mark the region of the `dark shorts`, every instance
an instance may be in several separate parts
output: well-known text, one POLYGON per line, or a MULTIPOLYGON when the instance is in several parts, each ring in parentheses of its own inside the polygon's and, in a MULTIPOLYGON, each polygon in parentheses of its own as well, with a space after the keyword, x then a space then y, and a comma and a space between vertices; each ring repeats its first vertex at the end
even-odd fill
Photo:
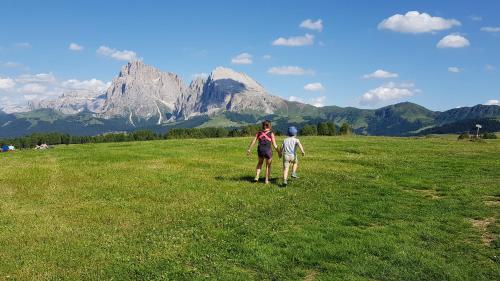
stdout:
POLYGON ((270 149, 263 149, 259 148, 257 151, 259 157, 263 157, 267 159, 271 159, 273 154, 272 151, 272 149, 268 148, 270 149))

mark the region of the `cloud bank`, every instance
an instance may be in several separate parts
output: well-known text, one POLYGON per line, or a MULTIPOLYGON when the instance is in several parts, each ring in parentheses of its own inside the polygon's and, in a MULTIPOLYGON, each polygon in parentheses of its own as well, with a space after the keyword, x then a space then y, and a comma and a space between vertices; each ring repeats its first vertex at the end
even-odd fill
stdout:
POLYGON ((234 64, 252 64, 252 55, 251 55, 248 53, 242 53, 238 55, 237 56, 232 58, 231 63, 234 64))
POLYGON ((360 101, 360 105, 371 106, 378 105, 384 103, 391 102, 405 98, 413 96, 416 91, 413 84, 398 84, 391 82, 376 88, 368 91, 362 95, 360 101))
POLYGON ((376 78, 378 79, 393 78, 397 78, 399 75, 397 73, 393 73, 380 69, 377 70, 370 74, 363 75, 363 78, 368 79, 376 78))
POLYGON ((426 13, 421 13, 417 11, 409 11, 404 15, 400 14, 396 14, 386 19, 379 23, 378 28, 383 29, 404 33, 426 33, 439 31, 449 29, 455 26, 460 26, 461 24, 458 20, 452 19, 446 19, 439 17, 434 17, 426 13))
POLYGON ((287 38, 281 37, 273 41, 272 45, 275 46, 282 46, 295 47, 313 45, 314 43, 314 35, 308 34, 303 35, 305 36, 299 36, 291 37, 287 38))
POLYGON ((314 21, 310 19, 306 19, 308 20, 304 20, 300 25, 301 28, 304 28, 317 31, 320 32, 323 30, 323 23, 321 19, 314 21))
POLYGON ((278 67, 272 67, 266 71, 270 74, 277 75, 301 75, 314 74, 314 71, 310 70, 306 70, 300 67, 296 66, 282 66, 278 67))
POLYGON ((438 42, 436 46, 439 48, 462 48, 470 46, 470 43, 468 39, 458 34, 451 34, 444 37, 438 42))
POLYGON ((130 61, 137 60, 139 59, 137 55, 134 51, 126 50, 122 50, 122 51, 106 46, 101 46, 96 50, 97 54, 107 57, 114 58, 112 59, 123 61, 130 61))

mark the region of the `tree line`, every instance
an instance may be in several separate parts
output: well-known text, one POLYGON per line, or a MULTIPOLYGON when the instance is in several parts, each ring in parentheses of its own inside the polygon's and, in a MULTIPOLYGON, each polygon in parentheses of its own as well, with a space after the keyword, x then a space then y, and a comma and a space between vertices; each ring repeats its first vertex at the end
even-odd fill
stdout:
MULTIPOLYGON (((163 134, 148 130, 140 130, 129 132, 122 132, 110 133, 93 136, 76 136, 63 133, 34 133, 30 135, 5 139, 0 139, 0 146, 4 144, 13 145, 17 148, 32 148, 42 144, 54 145, 67 144, 103 143, 114 142, 142 141, 168 139, 205 138, 215 138, 236 137, 253 136, 261 129, 261 125, 248 125, 246 126, 231 129, 214 127, 198 128, 171 128, 168 132, 163 134)), ((338 130, 333 122, 321 122, 316 125, 308 124, 303 126, 300 130, 300 135, 309 136, 321 135, 322 136, 344 135, 352 133, 351 127, 345 122, 338 130)), ((282 135, 281 131, 276 131, 275 135, 282 135)))
POLYGON ((324 136, 345 135, 349 135, 353 133, 352 127, 347 123, 343 123, 338 129, 333 122, 329 121, 330 122, 320 122, 316 125, 311 124, 307 124, 302 127, 300 131, 300 135, 307 136, 324 136))

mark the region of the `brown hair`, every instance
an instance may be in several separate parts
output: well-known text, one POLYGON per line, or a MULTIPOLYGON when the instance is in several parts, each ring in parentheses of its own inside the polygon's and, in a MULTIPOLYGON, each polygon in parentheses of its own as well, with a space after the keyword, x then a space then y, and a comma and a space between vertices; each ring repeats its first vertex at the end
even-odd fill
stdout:
POLYGON ((272 128, 271 121, 267 120, 266 119, 263 123, 262 121, 262 129, 264 130, 268 129, 271 130, 272 128))

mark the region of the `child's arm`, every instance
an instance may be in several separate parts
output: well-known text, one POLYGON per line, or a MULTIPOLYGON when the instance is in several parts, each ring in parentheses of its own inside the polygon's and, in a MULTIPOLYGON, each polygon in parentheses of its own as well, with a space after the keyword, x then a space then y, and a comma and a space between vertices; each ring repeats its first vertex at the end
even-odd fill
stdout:
POLYGON ((276 142, 275 136, 273 132, 271 136, 272 140, 272 144, 275 149, 278 153, 279 157, 281 157, 281 150, 278 146, 276 142))
POLYGON ((305 156, 305 152, 303 147, 301 143, 300 142, 299 140, 297 143, 297 144, 299 147, 303 156, 305 156))
POLYGON ((250 144, 247 151, 247 155, 250 155, 251 154, 251 150, 252 148, 255 144, 257 140, 257 136, 256 135, 250 144))

